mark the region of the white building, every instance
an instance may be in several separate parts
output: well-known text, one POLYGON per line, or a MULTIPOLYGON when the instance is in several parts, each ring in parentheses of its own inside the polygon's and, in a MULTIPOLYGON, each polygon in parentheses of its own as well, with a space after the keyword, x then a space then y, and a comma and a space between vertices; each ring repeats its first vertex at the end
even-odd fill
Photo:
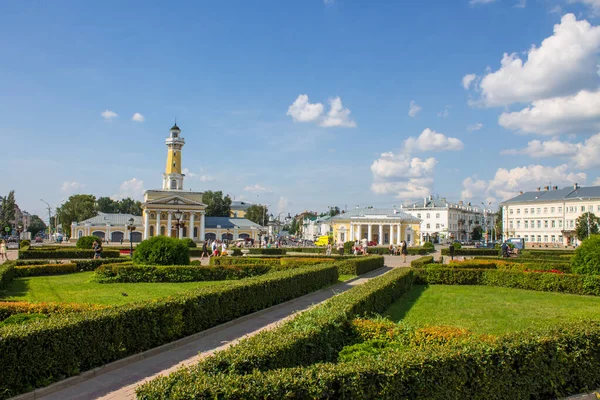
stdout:
POLYGON ((422 241, 444 242, 448 240, 471 241, 474 227, 481 226, 483 238, 488 231, 488 240, 492 240, 492 233, 495 222, 495 215, 491 210, 460 201, 457 203, 450 203, 444 198, 435 198, 431 195, 423 199, 423 202, 402 206, 401 210, 414 216, 421 220, 420 232, 422 241))
POLYGON ((584 212, 600 213, 600 186, 588 187, 581 187, 575 185, 561 189, 555 186, 551 188, 547 186, 531 192, 522 192, 517 196, 502 203, 502 216, 503 234, 505 238, 514 237, 521 238, 532 245, 548 246, 553 245, 562 245, 566 246, 578 244, 575 234, 576 220, 584 212))
POLYGON ((302 239, 307 240, 315 240, 321 236, 325 236, 329 235, 332 230, 331 217, 328 215, 321 217, 305 217, 303 220, 302 239))

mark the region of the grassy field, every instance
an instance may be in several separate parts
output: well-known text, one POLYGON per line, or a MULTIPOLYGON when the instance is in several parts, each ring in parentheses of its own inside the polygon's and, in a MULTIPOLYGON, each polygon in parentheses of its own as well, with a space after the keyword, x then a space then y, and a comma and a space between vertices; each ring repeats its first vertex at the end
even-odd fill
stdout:
POLYGON ((390 307, 384 315, 395 321, 403 320, 414 326, 443 325, 462 327, 478 333, 500 334, 539 328, 561 322, 577 321, 583 318, 600 320, 600 297, 543 292, 539 292, 497 287, 434 285, 428 286, 416 285, 413 289, 390 307))
POLYGON ((14 300, 34 302, 58 302, 118 305, 143 300, 149 300, 164 297, 202 286, 223 285, 228 281, 172 283, 119 283, 103 284, 92 282, 93 272, 82 272, 73 274, 49 276, 42 276, 16 279, 11 282, 6 290, 0 292, 0 300, 14 300))

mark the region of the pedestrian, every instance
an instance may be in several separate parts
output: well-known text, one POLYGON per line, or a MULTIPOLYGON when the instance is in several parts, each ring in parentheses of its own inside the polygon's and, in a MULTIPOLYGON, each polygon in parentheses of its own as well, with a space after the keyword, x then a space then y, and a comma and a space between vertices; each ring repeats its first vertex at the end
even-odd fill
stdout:
POLYGON ((453 260, 454 254, 455 249, 453 243, 451 243, 449 247, 449 253, 451 257, 451 260, 453 260))
POLYGON ((205 255, 208 258, 210 258, 210 254, 208 252, 207 243, 206 239, 203 243, 202 249, 201 260, 203 260, 205 255))
POLYGON ((506 242, 503 242, 501 246, 502 253, 502 257, 508 257, 508 246, 506 242))
POLYGON ((339 241, 338 242, 337 247, 339 255, 342 256, 344 255, 344 244, 341 240, 339 241))
POLYGON ((331 254, 332 246, 330 242, 327 245, 326 250, 326 254, 327 256, 331 256, 331 254))
POLYGON ((213 241, 211 245, 211 249, 213 254, 213 257, 218 255, 217 244, 216 240, 214 241, 213 241))
POLYGON ((222 256, 227 255, 227 245, 225 241, 223 241, 221 247, 221 254, 222 256))
POLYGON ((94 252, 94 259, 99 259, 101 258, 102 246, 97 240, 95 241, 94 242, 92 248, 94 252))
POLYGON ((403 240, 401 244, 401 253, 403 257, 403 263, 406 263, 406 257, 408 254, 408 250, 406 241, 403 240))
POLYGON ((393 246, 391 242, 388 247, 388 254, 390 255, 394 255, 393 250, 393 246))
POLYGON ((120 239, 120 243, 122 246, 123 242, 123 237, 121 237, 120 239))
POLYGON ((4 239, 0 239, 0 260, 8 261, 9 259, 7 255, 7 250, 6 243, 4 239))

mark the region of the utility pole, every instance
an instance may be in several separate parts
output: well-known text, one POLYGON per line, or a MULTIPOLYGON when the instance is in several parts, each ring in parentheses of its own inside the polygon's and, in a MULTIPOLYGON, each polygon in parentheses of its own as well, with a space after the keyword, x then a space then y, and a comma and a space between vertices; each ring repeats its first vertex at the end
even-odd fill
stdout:
POLYGON ((590 213, 588 210, 587 217, 587 238, 589 238, 591 233, 590 232, 590 213))
POLYGON ((50 240, 51 232, 51 208, 49 204, 50 203, 48 203, 42 199, 39 199, 47 205, 48 215, 49 215, 48 226, 48 240, 50 240))

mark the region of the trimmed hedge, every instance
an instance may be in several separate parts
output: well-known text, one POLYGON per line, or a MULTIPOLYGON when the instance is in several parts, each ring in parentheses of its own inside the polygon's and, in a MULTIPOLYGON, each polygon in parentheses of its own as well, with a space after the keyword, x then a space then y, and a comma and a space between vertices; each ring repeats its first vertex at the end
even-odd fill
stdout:
POLYGON ((209 265, 213 266, 224 265, 235 265, 242 264, 246 265, 251 264, 274 265, 280 265, 280 258, 264 258, 242 257, 211 257, 209 261, 209 265))
POLYGON ((226 286, 198 288, 185 293, 150 302, 136 303, 94 311, 59 315, 17 326, 13 325, 0 328, 0 361, 3 371, 0 377, 1 397, 10 397, 133 354, 152 348, 212 327, 239 317, 306 294, 337 282, 338 278, 337 268, 331 264, 321 267, 312 267, 283 271, 239 281, 233 281, 226 286))
MULTIPOLYGON (((389 248, 386 246, 374 246, 372 247, 368 247, 367 251, 369 255, 389 255, 389 248)), ((419 247, 408 247, 407 249, 408 255, 426 255, 430 253, 435 251, 434 249, 419 247)))
POLYGON ((61 314, 88 311, 109 308, 110 306, 103 305, 87 304, 63 303, 34 303, 24 302, 0 301, 0 322, 12 315, 17 314, 41 313, 42 314, 61 314))
POLYGON ((99 267, 96 271, 95 278, 98 283, 128 283, 151 282, 184 282, 207 281, 215 281, 241 279, 253 276, 263 275, 271 270, 270 266, 262 265, 228 266, 214 266, 210 267, 194 266, 145 266, 114 264, 108 264, 99 267))
POLYGON ((148 265, 190 265, 189 247, 184 241, 174 238, 163 236, 156 236, 149 239, 144 240, 136 246, 133 256, 133 260, 135 264, 148 265))
POLYGON ((95 241, 96 242, 100 243, 104 240, 95 236, 83 236, 79 238, 78 239, 76 243, 76 247, 80 249, 91 249, 95 241))
MULTIPOLYGON (((50 259, 93 259, 94 251, 90 249, 82 249, 63 247, 65 248, 38 250, 32 247, 27 251, 19 251, 19 258, 24 260, 41 259, 47 260, 50 259)), ((120 254, 119 250, 107 249, 102 250, 102 257, 109 258, 119 258, 120 254)))
POLYGON ((361 275, 366 273, 384 267, 384 258, 381 256, 366 256, 364 257, 355 257, 343 261, 339 261, 334 264, 338 267, 338 271, 340 275, 361 275))
POLYGON ((421 268, 429 264, 435 263, 434 262, 434 257, 432 256, 425 256, 414 260, 410 262, 411 267, 417 268, 421 268))
MULTIPOLYGON (((501 256, 499 250, 493 249, 489 249, 467 248, 460 249, 454 249, 454 256, 501 256)), ((446 256, 450 255, 448 248, 442 248, 442 255, 446 255, 446 256)))
POLYGON ((321 254, 325 255, 326 253, 326 248, 324 247, 294 247, 292 248, 285 248, 286 252, 295 252, 306 253, 317 254, 321 254))
POLYGON ((600 275, 584 275, 526 272, 485 269, 463 269, 441 268, 414 269, 415 282, 426 284, 473 285, 495 286, 540 291, 558 292, 582 295, 600 296, 600 275))
POLYGON ((253 254, 274 255, 285 255, 286 253, 286 249, 278 248, 265 248, 267 249, 259 248, 250 248, 249 250, 249 254, 253 254))
POLYGON ((187 399, 281 399, 285 398, 306 399, 502 399, 542 399, 559 398, 595 389, 600 386, 600 326, 597 321, 584 324, 570 324, 543 332, 526 332, 510 335, 491 342, 481 341, 458 347, 430 346, 419 348, 388 350, 376 356, 365 356, 352 362, 316 364, 305 368, 300 367, 263 372, 255 371, 243 376, 235 374, 200 374, 193 368, 179 371, 169 377, 161 377, 140 386, 136 390, 138 400, 187 399))
POLYGON ((600 235, 593 235, 583 241, 581 245, 578 247, 572 260, 572 264, 573 272, 583 274, 600 274, 600 235))
POLYGON ((131 259, 123 257, 124 258, 109 258, 86 260, 77 260, 73 261, 77 266, 77 271, 93 271, 100 266, 105 264, 126 263, 131 262, 131 259))
POLYGON ((9 261, 2 264, 0 264, 0 289, 5 289, 8 284, 13 280, 15 272, 14 273, 14 269, 15 267, 14 262, 9 261))
POLYGON ((519 253, 524 256, 528 256, 540 258, 555 258, 558 256, 572 256, 575 254, 575 250, 542 250, 528 249, 524 249, 519 253))
POLYGON ((78 271, 76 263, 53 263, 55 264, 35 265, 16 266, 14 269, 14 277, 26 277, 37 276, 52 275, 67 274, 74 273, 78 271))

